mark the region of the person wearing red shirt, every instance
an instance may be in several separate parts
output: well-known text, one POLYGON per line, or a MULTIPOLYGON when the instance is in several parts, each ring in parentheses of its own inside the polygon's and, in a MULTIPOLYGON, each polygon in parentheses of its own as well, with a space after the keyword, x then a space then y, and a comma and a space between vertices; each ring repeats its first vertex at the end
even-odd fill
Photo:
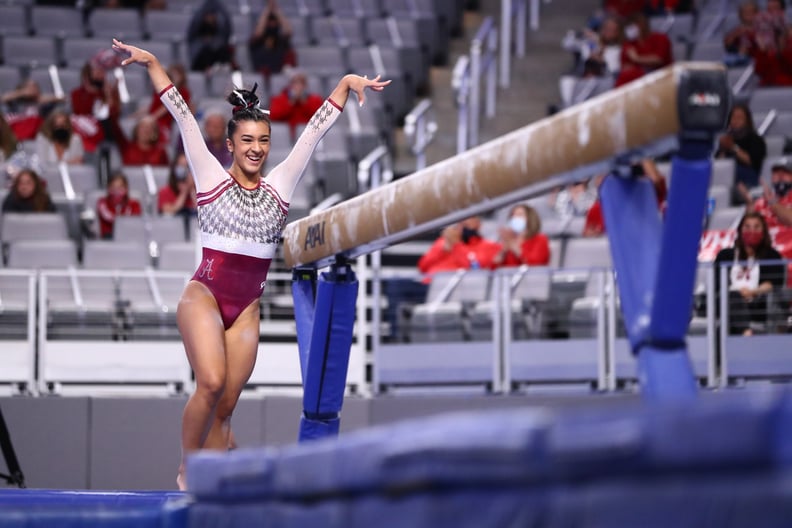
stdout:
POLYGON ((637 14, 631 17, 624 30, 625 40, 622 45, 621 60, 621 70, 615 81, 615 86, 620 86, 639 78, 648 73, 673 63, 673 55, 671 42, 665 34, 651 31, 647 17, 642 14, 637 14))
MULTIPOLYGON (((657 199, 658 209, 662 214, 665 210, 668 191, 666 180, 662 173, 658 170, 653 160, 649 158, 645 158, 640 163, 633 166, 633 175, 637 177, 642 176, 648 177, 654 184, 657 199)), ((592 206, 587 213, 583 232, 583 236, 602 236, 605 232, 605 225, 599 198, 592 206)))
POLYGON ((111 176, 107 186, 107 194, 98 200, 97 205, 97 214, 99 219, 100 235, 103 238, 108 239, 113 237, 113 228, 116 217, 124 215, 127 216, 138 216, 142 214, 142 208, 139 201, 129 196, 128 189, 128 181, 125 175, 119 171, 115 171, 111 176))
POLYGON ((626 19, 636 14, 643 12, 645 5, 645 0, 605 0, 604 5, 604 9, 607 14, 614 15, 623 19, 626 19))
POLYGON ((502 226, 499 232, 500 238, 499 251, 494 255, 491 268, 506 267, 513 267, 522 265, 539 266, 547 266, 550 261, 550 252, 549 241, 546 235, 540 233, 541 227, 541 221, 537 211, 528 205, 520 204, 513 207, 509 213, 509 218, 506 226, 502 226))
POLYGON ((746 200, 746 213, 757 212, 761 214, 769 228, 781 226, 792 226, 792 161, 784 158, 772 165, 771 181, 772 187, 765 185, 763 196, 753 200, 747 187, 742 185, 737 188, 746 200))
POLYGON ((418 263, 419 270, 424 274, 429 275, 437 272, 476 268, 491 268, 494 256, 500 248, 498 244, 482 237, 479 233, 481 222, 480 217, 474 216, 444 229, 441 235, 421 258, 418 263))
POLYGON ((781 0, 768 0, 765 11, 760 12, 754 19, 754 36, 755 46, 753 50, 754 70, 759 79, 761 86, 792 86, 792 34, 787 26, 785 15, 785 3, 781 0))
POLYGON ((279 93, 271 98, 270 105, 270 120, 277 122, 286 122, 290 125, 291 141, 295 140, 296 126, 303 124, 307 124, 316 111, 320 108, 323 102, 323 98, 317 94, 311 93, 307 90, 307 79, 304 73, 295 70, 290 76, 288 86, 279 93))
POLYGON ((160 142, 159 130, 156 120, 148 115, 141 118, 134 127, 131 140, 126 137, 119 126, 114 126, 116 141, 120 150, 123 165, 147 165, 164 166, 169 164, 169 158, 167 152, 160 142))
POLYGON ((70 93, 72 114, 85 122, 84 125, 76 128, 77 132, 81 135, 85 151, 91 154, 105 138, 104 124, 117 119, 120 115, 121 106, 117 83, 111 83, 106 80, 107 72, 98 59, 94 58, 85 63, 81 71, 81 84, 70 93))
POLYGON ((190 171, 188 162, 185 154, 180 152, 171 168, 167 185, 163 186, 158 193, 158 198, 157 209, 160 214, 193 216, 197 213, 196 198, 196 190, 194 180, 190 171))

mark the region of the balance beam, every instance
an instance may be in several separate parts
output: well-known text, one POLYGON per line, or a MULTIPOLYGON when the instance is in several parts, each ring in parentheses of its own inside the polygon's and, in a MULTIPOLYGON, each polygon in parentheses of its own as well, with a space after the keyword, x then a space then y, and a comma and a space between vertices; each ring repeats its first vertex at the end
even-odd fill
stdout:
POLYGON ((726 74, 723 66, 716 63, 689 62, 676 64, 531 124, 384 186, 374 189, 330 208, 291 223, 284 230, 284 257, 289 268, 312 264, 322 265, 339 255, 350 258, 380 249, 471 215, 483 213, 541 192, 554 177, 579 170, 679 134, 689 118, 689 106, 707 106, 710 92, 680 91, 680 85, 694 78, 726 74))

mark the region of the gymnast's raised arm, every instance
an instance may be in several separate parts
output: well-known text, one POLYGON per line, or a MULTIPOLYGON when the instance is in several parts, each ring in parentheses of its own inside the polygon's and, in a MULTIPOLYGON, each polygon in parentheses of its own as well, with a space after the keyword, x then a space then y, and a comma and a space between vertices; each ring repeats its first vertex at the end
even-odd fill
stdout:
POLYGON ((159 94, 164 104, 175 120, 180 130, 187 158, 199 192, 205 192, 213 188, 227 178, 227 173, 219 162, 208 149, 199 126, 195 118, 172 82, 163 66, 153 54, 143 49, 123 43, 117 39, 113 39, 113 50, 128 56, 121 62, 122 66, 136 63, 145 67, 148 73, 155 91, 159 94))

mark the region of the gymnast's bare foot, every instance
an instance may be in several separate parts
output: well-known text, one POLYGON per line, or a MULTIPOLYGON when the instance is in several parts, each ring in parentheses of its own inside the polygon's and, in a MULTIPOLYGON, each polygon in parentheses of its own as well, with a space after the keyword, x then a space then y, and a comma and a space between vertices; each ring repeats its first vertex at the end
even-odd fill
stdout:
POLYGON ((183 465, 181 465, 178 472, 177 476, 176 481, 179 491, 187 491, 187 487, 185 474, 183 465))

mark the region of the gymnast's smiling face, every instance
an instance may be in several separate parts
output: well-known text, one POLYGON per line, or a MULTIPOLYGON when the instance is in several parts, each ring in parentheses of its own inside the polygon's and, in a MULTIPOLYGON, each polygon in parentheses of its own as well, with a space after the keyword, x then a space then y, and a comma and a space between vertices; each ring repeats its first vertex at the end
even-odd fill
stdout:
POLYGON ((232 153, 234 162, 247 176, 256 176, 260 174, 270 150, 270 128, 268 123, 263 121, 244 120, 239 122, 232 138, 227 139, 228 150, 232 153))

